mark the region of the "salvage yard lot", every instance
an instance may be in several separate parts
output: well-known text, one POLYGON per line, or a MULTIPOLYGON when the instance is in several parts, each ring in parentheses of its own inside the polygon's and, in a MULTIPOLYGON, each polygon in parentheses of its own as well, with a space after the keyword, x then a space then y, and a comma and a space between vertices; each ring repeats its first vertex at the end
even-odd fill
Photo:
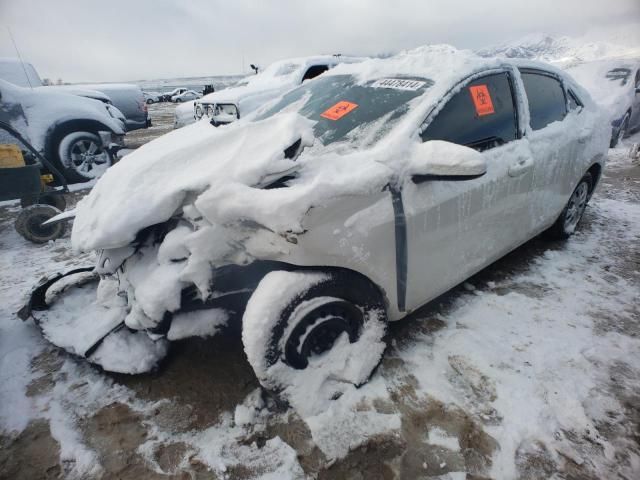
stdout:
MULTIPOLYGON (((441 298, 390 329, 385 357, 369 383, 327 404, 325 412, 308 413, 304 404, 287 406, 261 391, 243 352, 239 329, 233 326, 215 338, 177 341, 165 362, 152 374, 132 376, 107 374, 48 345, 31 322, 23 323, 14 315, 32 284, 45 274, 91 264, 92 256, 71 253, 68 233, 63 239, 40 246, 26 243, 11 227, 18 208, 15 204, 0 206, 0 353, 0 478, 273 478, 435 478, 442 479, 637 478, 640 474, 640 198, 640 167, 625 156, 631 143, 640 141, 638 133, 619 148, 610 150, 608 169, 588 209, 579 232, 565 243, 534 239, 441 298)), ((158 135, 171 119, 169 104, 151 108, 158 135)), ((133 148, 149 139, 130 138, 133 148)))

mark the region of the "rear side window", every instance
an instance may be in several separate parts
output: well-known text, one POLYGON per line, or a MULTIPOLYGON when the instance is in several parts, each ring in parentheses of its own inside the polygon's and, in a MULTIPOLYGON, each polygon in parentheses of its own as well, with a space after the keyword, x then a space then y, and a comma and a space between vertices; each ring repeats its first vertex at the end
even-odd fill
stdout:
POLYGON ((553 122, 563 120, 567 113, 566 102, 562 85, 557 79, 551 76, 543 74, 524 71, 525 72, 521 72, 529 107, 531 128, 538 131, 553 122))
POLYGON ((518 137, 517 119, 510 76, 506 73, 497 73, 478 78, 466 85, 451 98, 422 133, 421 137, 423 141, 434 140, 442 140, 470 147, 482 151, 502 145, 518 137))

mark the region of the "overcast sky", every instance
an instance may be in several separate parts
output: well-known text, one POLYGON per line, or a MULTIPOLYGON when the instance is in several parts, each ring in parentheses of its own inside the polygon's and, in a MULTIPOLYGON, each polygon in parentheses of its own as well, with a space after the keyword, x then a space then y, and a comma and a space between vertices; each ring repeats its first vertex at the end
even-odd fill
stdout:
POLYGON ((462 48, 476 48, 512 40, 529 33, 543 32, 553 34, 579 35, 595 27, 611 27, 618 23, 640 22, 640 0, 290 0, 0 0, 0 56, 16 56, 6 27, 11 29, 23 59, 32 62, 42 77, 72 81, 109 81, 230 74, 242 73, 243 64, 246 72, 249 63, 267 64, 281 58, 327 53, 375 54, 388 53, 428 43, 449 43, 462 48))

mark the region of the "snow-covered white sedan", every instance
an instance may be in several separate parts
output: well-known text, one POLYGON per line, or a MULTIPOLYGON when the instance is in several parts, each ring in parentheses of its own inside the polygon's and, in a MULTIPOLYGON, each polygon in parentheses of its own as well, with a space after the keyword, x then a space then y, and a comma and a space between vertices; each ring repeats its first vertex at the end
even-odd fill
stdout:
MULTIPOLYGON (((125 157, 102 177, 90 194, 78 204, 71 240, 77 250, 98 252, 96 270, 75 275, 100 278, 97 289, 62 289, 54 279, 35 290, 30 306, 45 336, 54 343, 109 370, 139 372, 153 367, 167 352, 169 341, 195 335, 213 335, 234 317, 242 320, 242 337, 247 357, 262 385, 289 395, 296 379, 331 396, 366 381, 383 354, 386 322, 399 320, 543 231, 563 239, 573 234, 603 170, 611 130, 590 98, 567 74, 540 63, 481 58, 445 45, 407 51, 394 57, 342 65, 288 93, 266 108, 223 129, 213 129, 205 122, 163 136, 125 157)), ((72 277, 61 279, 68 288, 72 277)))
POLYGON ((171 96, 171 101, 175 103, 180 103, 197 99, 201 97, 201 94, 198 93, 192 90, 187 90, 187 91, 171 96))

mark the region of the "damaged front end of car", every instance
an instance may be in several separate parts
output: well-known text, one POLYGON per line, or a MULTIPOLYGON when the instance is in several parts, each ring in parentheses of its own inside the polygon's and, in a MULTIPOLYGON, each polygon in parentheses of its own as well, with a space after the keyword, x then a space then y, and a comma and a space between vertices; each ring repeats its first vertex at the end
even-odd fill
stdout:
MULTIPOLYGON (((55 345, 109 371, 134 374, 146 372, 156 367, 169 351, 169 342, 195 336, 206 337, 215 335, 232 321, 241 318, 247 301, 262 278, 271 271, 292 268, 281 262, 269 259, 286 255, 297 243, 296 234, 279 234, 253 221, 237 220, 222 224, 215 224, 206 219, 197 206, 198 194, 188 194, 178 211, 167 221, 144 228, 137 233, 134 241, 126 246, 96 251, 96 266, 79 268, 44 278, 33 288, 18 315, 23 321, 32 318, 46 339, 55 345)), ((294 169, 265 174, 253 188, 260 189, 287 188, 287 183, 297 175, 294 169)), ((285 150, 285 157, 291 159, 298 155, 302 147, 299 139, 285 150)))

